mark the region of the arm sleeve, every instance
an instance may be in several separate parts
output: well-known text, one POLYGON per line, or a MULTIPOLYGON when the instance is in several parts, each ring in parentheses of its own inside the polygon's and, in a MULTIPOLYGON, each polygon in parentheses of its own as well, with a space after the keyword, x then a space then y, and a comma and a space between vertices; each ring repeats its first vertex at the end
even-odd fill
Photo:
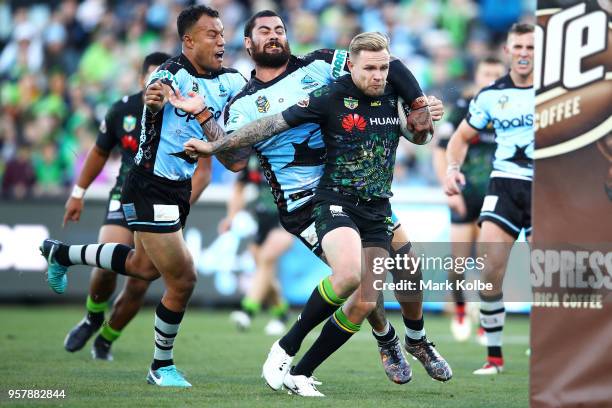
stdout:
POLYGON ((325 78, 328 84, 329 83, 342 76, 349 73, 348 66, 348 53, 346 50, 324 49, 320 49, 306 55, 302 58, 305 63, 309 64, 309 68, 317 71, 321 78, 325 78))
POLYGON ((97 147, 106 152, 111 152, 113 148, 117 145, 118 139, 114 133, 115 126, 114 125, 114 104, 109 110, 103 120, 100 124, 98 134, 95 143, 97 147))
POLYGON ((329 87, 325 86, 312 92, 307 99, 301 101, 282 112, 282 115, 285 121, 292 127, 305 123, 317 123, 321 124, 325 122, 328 110, 329 110, 329 87))
POLYGON ((482 93, 481 93, 473 99, 470 103, 468 112, 466 118, 467 123, 472 127, 477 130, 484 130, 491 118, 489 113, 485 107, 484 99, 487 97, 482 93))
POLYGON ((179 82, 177 75, 181 67, 172 61, 168 61, 161 65, 157 70, 152 73, 147 81, 147 86, 157 81, 160 81, 165 84, 170 86, 173 90, 180 89, 179 82))
POLYGON ((416 99, 421 96, 423 96, 423 92, 420 87, 416 79, 408 68, 404 65, 402 61, 398 59, 393 59, 390 63, 389 68, 388 81, 396 91, 398 95, 404 99, 408 106, 416 99))

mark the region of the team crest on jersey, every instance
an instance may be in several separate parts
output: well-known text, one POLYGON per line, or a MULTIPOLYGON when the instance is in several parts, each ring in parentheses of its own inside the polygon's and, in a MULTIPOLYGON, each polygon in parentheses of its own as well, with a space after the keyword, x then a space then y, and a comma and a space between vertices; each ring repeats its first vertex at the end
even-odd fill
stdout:
POLYGON ((352 110, 357 108, 358 106, 358 100, 351 97, 346 97, 348 98, 344 98, 344 106, 347 108, 352 110))
POLYGON ((503 95, 499 98, 498 103, 499 104, 501 109, 505 109, 505 107, 509 99, 507 95, 503 95))
POLYGON ((265 96, 259 96, 256 101, 257 108, 259 113, 263 113, 267 112, 270 108, 270 104, 268 100, 265 96))
POLYGON ((306 75, 306 76, 302 78, 301 83, 303 90, 306 90, 314 88, 320 85, 314 79, 308 75, 306 75))
POLYGON ((227 90, 223 85, 221 82, 219 85, 219 97, 223 97, 227 96, 227 90))
POLYGON ((308 98, 301 100, 297 102, 297 105, 300 107, 305 108, 309 106, 309 98, 308 98))
POLYGON ((199 91, 199 87, 197 82, 195 81, 193 81, 192 86, 192 91, 196 93, 200 92, 199 91))
POLYGON ((126 132, 130 132, 134 130, 136 126, 136 119, 133 115, 128 115, 123 117, 123 127, 126 132))

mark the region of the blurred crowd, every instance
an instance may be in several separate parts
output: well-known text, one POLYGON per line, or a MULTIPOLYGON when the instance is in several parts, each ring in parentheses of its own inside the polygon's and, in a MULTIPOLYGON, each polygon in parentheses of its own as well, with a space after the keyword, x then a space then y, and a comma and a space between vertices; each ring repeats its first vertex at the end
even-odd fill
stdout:
MULTIPOLYGON (((96 137, 98 127, 111 103, 124 95, 138 91, 138 72, 143 56, 154 51, 163 51, 175 55, 181 51, 175 21, 181 9, 193 3, 186 0, 65 0, 49 1, 15 0, 0 3, 0 175, 3 199, 66 195, 96 137)), ((393 1, 371 0, 259 0, 255 1, 213 0, 202 2, 219 10, 225 29, 226 51, 224 64, 239 69, 248 79, 252 65, 243 48, 243 24, 253 12, 263 9, 274 9, 282 15, 287 23, 292 53, 299 55, 320 48, 346 48, 351 38, 360 31, 381 31, 390 35, 392 52, 409 66, 426 92, 439 96, 449 107, 470 80, 475 61, 485 56, 499 53, 509 25, 520 19, 532 21, 536 1, 458 0, 411 0, 393 1)), ((435 184, 435 178, 431 169, 429 149, 402 143, 397 154, 396 183, 435 184)), ((229 182, 231 175, 215 164, 213 182, 229 182)), ((112 183, 116 164, 103 172, 95 183, 112 183)))

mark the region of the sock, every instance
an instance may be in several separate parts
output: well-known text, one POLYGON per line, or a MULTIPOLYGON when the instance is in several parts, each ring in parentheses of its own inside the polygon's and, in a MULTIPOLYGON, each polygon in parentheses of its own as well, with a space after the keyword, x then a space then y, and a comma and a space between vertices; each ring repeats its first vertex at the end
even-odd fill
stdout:
POLYGON ((346 316, 340 307, 327 321, 317 339, 295 367, 291 370, 291 375, 304 375, 308 377, 312 376, 313 371, 319 366, 332 354, 337 350, 351 338, 353 334, 360 330, 361 325, 351 322, 346 316))
POLYGON ((174 312, 168 309, 160 302, 156 308, 155 319, 155 345, 154 358, 151 369, 156 370, 162 367, 173 365, 173 344, 179 329, 180 323, 185 312, 174 312))
POLYGON ((394 342, 397 337, 394 327, 393 327, 388 320, 385 329, 381 332, 377 332, 374 330, 371 331, 376 340, 379 346, 383 346, 388 344, 394 342))
POLYGON ((241 302, 241 307, 244 312, 248 314, 251 318, 253 317, 260 312, 261 308, 261 303, 257 301, 251 299, 247 297, 244 297, 241 302))
POLYGON ((319 284, 312 293, 298 319, 286 335, 280 339, 279 344, 289 355, 294 356, 298 351, 301 346, 303 340, 310 331, 333 313, 344 303, 346 299, 338 297, 334 291, 329 277, 325 277, 319 284))
POLYGON ((415 343, 421 341, 425 335, 424 322, 423 316, 418 320, 411 320, 403 317, 405 328, 406 340, 410 343, 415 343))
POLYGON ((462 323, 464 318, 465 318, 465 302, 456 302, 455 307, 455 312, 456 316, 459 320, 460 323, 462 323))
POLYGON ((288 314, 289 306, 287 302, 283 301, 278 304, 272 307, 270 310, 271 315, 277 319, 284 323, 288 320, 288 314))
POLYGON ((110 349, 112 342, 105 339, 102 335, 98 335, 95 340, 94 342, 94 346, 99 348, 110 349))
POLYGON ((104 313, 107 307, 108 301, 98 303, 93 300, 89 294, 86 301, 87 318, 92 326, 99 327, 101 326, 104 320, 104 313))
POLYGON ((491 296, 486 296, 481 293, 480 316, 480 323, 484 330, 487 341, 488 360, 493 363, 499 365, 503 364, 501 347, 502 345, 502 332, 505 319, 505 309, 503 299, 503 294, 491 296))
POLYGON ((61 245, 55 254, 56 260, 62 265, 68 266, 73 265, 87 265, 113 271, 117 273, 125 275, 125 262, 129 253, 133 249, 122 244, 110 243, 105 244, 73 245, 61 245))
POLYGON ((100 336, 110 344, 120 337, 121 333, 121 331, 120 330, 116 330, 111 327, 110 326, 108 322, 105 322, 103 326, 101 331, 100 336))

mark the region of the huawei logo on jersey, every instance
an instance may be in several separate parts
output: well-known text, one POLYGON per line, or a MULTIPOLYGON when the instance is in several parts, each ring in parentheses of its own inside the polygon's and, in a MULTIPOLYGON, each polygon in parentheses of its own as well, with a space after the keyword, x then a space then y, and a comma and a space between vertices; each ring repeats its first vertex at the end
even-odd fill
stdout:
POLYGON ((132 136, 127 134, 121 137, 121 144, 122 148, 136 152, 138 148, 138 141, 132 136))
POLYGON ((361 131, 365 130, 366 126, 366 122, 364 118, 357 114, 348 114, 343 117, 342 122, 342 126, 345 131, 350 132, 355 128, 361 131))

